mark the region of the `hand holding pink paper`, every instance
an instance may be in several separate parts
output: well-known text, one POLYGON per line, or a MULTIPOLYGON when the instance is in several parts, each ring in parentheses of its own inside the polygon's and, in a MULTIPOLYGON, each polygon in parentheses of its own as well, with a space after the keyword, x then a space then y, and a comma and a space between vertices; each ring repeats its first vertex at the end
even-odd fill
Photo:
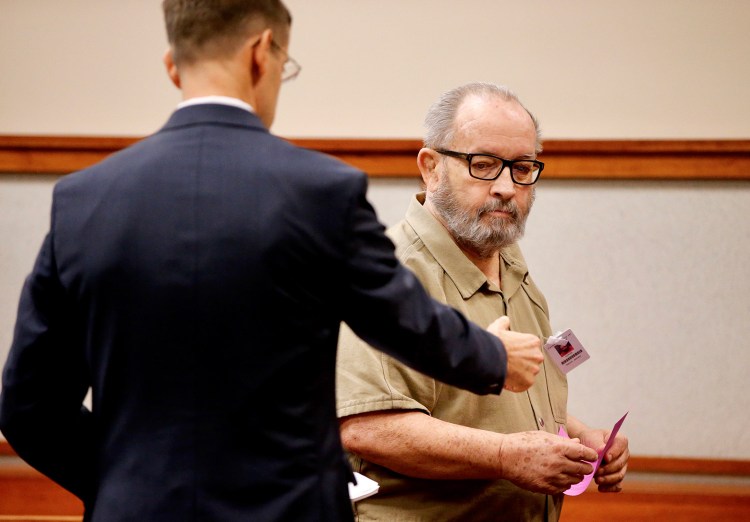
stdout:
MULTIPOLYGON (((592 472, 584 477, 582 481, 570 487, 564 494, 571 496, 578 496, 586 490, 600 466, 604 456, 612 445, 618 432, 628 413, 626 413, 614 426, 604 448, 599 453, 598 451, 599 456, 597 460, 594 464, 594 468, 592 472)), ((557 434, 568 439, 569 437, 564 427, 561 427, 557 434)))

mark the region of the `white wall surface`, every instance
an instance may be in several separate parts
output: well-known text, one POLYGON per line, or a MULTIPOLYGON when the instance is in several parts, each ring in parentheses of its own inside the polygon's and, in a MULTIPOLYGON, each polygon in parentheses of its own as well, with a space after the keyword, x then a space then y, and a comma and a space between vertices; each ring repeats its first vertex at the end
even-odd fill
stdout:
MULTIPOLYGON (((750 119, 750 59, 750 3, 745 0, 523 0, 287 0, 294 17, 290 54, 304 66, 300 77, 284 86, 275 132, 290 137, 420 137, 422 119, 429 104, 443 91, 469 81, 484 80, 510 85, 541 119, 547 137, 582 138, 747 138, 750 119)), ((0 0, 0 133, 111 135, 145 135, 160 127, 179 97, 165 76, 160 60, 166 45, 158 0, 0 0)))
MULTIPOLYGON (((568 0, 564 1, 416 0, 287 0, 295 19, 290 53, 304 66, 300 78, 284 86, 274 132, 287 137, 419 138, 425 109, 441 92, 471 80, 484 80, 511 85, 541 121, 547 137, 577 139, 750 138, 750 31, 750 3, 743 0, 568 0)), ((749 382, 750 296, 750 182, 542 181, 523 245, 532 273, 550 301, 554 329, 573 328, 592 354, 591 360, 571 373, 571 412, 595 425, 608 427, 627 410, 631 412, 624 427, 634 454, 750 459, 749 382)), ((0 134, 122 135, 141 136, 157 130, 180 97, 165 77, 159 60, 166 46, 158 0, 0 0, 0 134)), ((4 360, 11 339, 18 294, 46 230, 53 176, 0 175, 0 361, 4 360)), ((382 219, 389 225, 400 219, 419 181, 374 179, 370 195, 382 219)))

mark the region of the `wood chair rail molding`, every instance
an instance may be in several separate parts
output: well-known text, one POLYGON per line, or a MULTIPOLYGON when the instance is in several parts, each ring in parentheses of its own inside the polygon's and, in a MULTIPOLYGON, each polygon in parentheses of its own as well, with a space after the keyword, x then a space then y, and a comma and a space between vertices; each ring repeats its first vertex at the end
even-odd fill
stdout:
MULTIPOLYGON (((739 460, 669 457, 631 456, 628 466, 628 470, 633 472, 679 474, 712 475, 720 475, 750 477, 750 460, 739 460)), ((15 453, 6 440, 0 439, 0 457, 16 457, 15 453)))
MULTIPOLYGON (((744 140, 557 140, 546 140, 540 159, 546 162, 543 179, 570 179, 733 180, 750 180, 750 139, 744 140)), ((0 174, 64 174, 85 168, 138 141, 136 137, 22 136, 0 135, 0 174)), ((396 178, 417 178, 416 156, 422 141, 413 139, 321 139, 288 139, 294 144, 332 155, 363 170, 373 177, 396 178)))

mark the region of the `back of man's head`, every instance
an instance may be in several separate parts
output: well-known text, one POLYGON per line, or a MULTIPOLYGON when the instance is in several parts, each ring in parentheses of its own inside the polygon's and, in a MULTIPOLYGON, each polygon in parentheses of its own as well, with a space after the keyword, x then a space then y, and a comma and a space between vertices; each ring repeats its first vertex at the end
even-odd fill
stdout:
POLYGON ((280 0, 163 0, 162 4, 165 20, 167 36, 173 52, 173 58, 176 65, 189 65, 201 59, 213 59, 227 57, 234 53, 243 42, 254 33, 258 33, 267 28, 271 28, 282 44, 286 43, 292 15, 280 0))

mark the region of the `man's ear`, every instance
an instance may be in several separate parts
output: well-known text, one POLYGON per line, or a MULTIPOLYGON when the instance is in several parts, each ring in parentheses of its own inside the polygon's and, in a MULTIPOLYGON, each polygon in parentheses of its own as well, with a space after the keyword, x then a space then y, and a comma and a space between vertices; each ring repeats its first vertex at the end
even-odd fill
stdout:
POLYGON ((248 54, 250 61, 251 80, 254 88, 268 72, 271 58, 273 34, 271 29, 265 29, 261 34, 259 39, 255 36, 248 40, 248 54))
POLYGON ((173 84, 179 89, 181 88, 181 82, 178 70, 174 62, 173 55, 173 51, 171 47, 166 50, 163 56, 163 61, 168 75, 173 84))
POLYGON ((426 148, 422 148, 419 152, 417 158, 417 165, 420 171, 423 181, 428 192, 432 192, 439 182, 440 179, 439 164, 440 159, 437 152, 432 149, 426 148))

